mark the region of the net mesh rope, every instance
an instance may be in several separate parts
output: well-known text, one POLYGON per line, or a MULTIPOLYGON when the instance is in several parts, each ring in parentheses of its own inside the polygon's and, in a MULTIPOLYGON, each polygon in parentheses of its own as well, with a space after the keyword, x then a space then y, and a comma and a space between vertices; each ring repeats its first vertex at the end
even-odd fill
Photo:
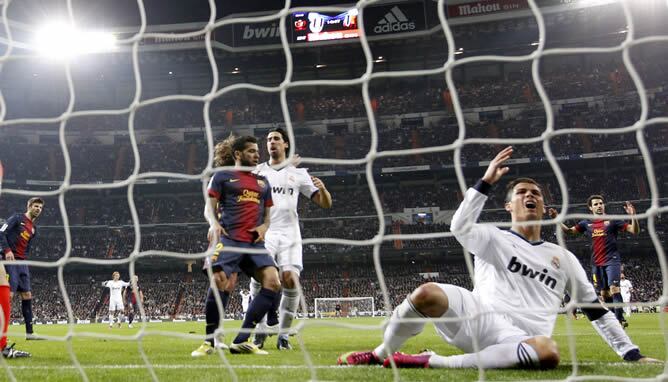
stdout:
MULTIPOLYGON (((631 0, 621 0, 628 30, 625 40, 617 46, 602 48, 598 47, 545 49, 545 25, 543 17, 534 0, 527 0, 539 31, 538 43, 533 53, 514 57, 489 55, 456 59, 454 38, 445 16, 443 0, 438 0, 438 15, 448 48, 447 61, 437 69, 382 72, 373 72, 373 59, 366 35, 361 32, 360 39, 366 61, 366 72, 358 78, 343 80, 292 81, 293 63, 286 33, 286 19, 293 12, 307 11, 330 12, 344 12, 351 7, 308 7, 292 8, 289 0, 279 12, 260 17, 243 17, 215 20, 216 6, 213 0, 209 0, 210 16, 207 24, 200 30, 184 33, 147 33, 146 13, 142 0, 137 0, 141 23, 138 33, 117 43, 130 46, 136 91, 132 103, 125 109, 73 111, 76 97, 70 65, 64 64, 69 96, 68 108, 61 116, 53 118, 29 118, 5 120, 6 106, 4 98, 0 92, 0 127, 25 123, 38 124, 59 123, 59 139, 65 163, 65 174, 59 189, 39 194, 46 196, 58 196, 60 212, 63 220, 66 243, 65 256, 54 262, 28 260, 24 264, 37 267, 57 268, 59 288, 63 298, 69 322, 67 333, 61 337, 50 337, 51 340, 65 341, 72 364, 84 382, 89 379, 85 369, 79 362, 72 346, 73 337, 109 338, 136 342, 145 366, 154 382, 159 380, 152 363, 143 349, 142 339, 150 334, 198 340, 203 336, 151 330, 143 322, 137 334, 130 336, 115 336, 74 330, 75 322, 63 275, 64 267, 71 263, 118 265, 128 264, 131 280, 135 273, 135 261, 148 256, 161 256, 178 259, 204 258, 210 253, 188 254, 152 250, 140 251, 141 236, 138 216, 133 197, 134 185, 140 179, 166 177, 202 181, 204 198, 208 178, 215 172, 213 165, 213 135, 209 112, 212 101, 225 93, 240 89, 280 93, 281 108, 291 143, 289 155, 293 155, 300 142, 295 139, 287 101, 287 92, 290 88, 309 86, 341 86, 362 85, 363 100, 371 135, 371 148, 363 159, 302 158, 304 163, 350 166, 365 164, 366 178, 379 219, 378 234, 370 240, 350 240, 327 238, 304 239, 303 244, 333 244, 359 246, 373 246, 373 260, 385 307, 391 306, 380 258, 380 246, 384 241, 433 239, 453 236, 450 232, 422 234, 386 234, 383 213, 373 175, 373 163, 377 158, 452 151, 458 183, 463 192, 467 187, 461 165, 462 146, 473 144, 525 144, 542 142, 545 155, 558 181, 562 199, 561 214, 553 221, 543 221, 543 225, 557 224, 571 218, 587 218, 585 214, 568 214, 569 199, 564 176, 549 145, 550 139, 565 134, 616 134, 635 132, 638 146, 642 155, 651 193, 651 206, 636 216, 647 220, 651 239, 657 252, 662 275, 663 289, 661 300, 644 305, 666 305, 668 301, 668 266, 655 226, 657 216, 668 211, 668 207, 660 207, 658 188, 650 155, 643 132, 648 125, 668 123, 667 117, 648 119, 648 98, 643 83, 630 58, 630 50, 633 46, 668 40, 668 36, 634 37, 634 22, 630 9, 631 0), (542 84, 539 72, 540 59, 546 56, 585 53, 607 53, 622 52, 624 65, 630 75, 640 99, 641 117, 631 126, 612 129, 595 129, 573 128, 556 130, 550 100, 542 84), (532 79, 545 110, 547 124, 541 136, 530 138, 465 138, 465 122, 453 78, 453 69, 460 65, 484 62, 532 62, 532 79), (369 84, 372 79, 433 75, 443 74, 451 95, 459 131, 458 138, 449 145, 402 150, 378 151, 378 133, 369 94, 369 84), (140 158, 134 127, 134 115, 139 108, 162 102, 179 100, 204 102, 203 115, 209 160, 201 174, 190 175, 170 172, 140 172, 140 158), (126 187, 135 236, 134 249, 127 258, 114 260, 89 259, 71 256, 72 242, 65 202, 65 192, 72 190, 94 190, 126 187), (286 62, 285 77, 279 86, 269 87, 243 83, 219 88, 219 74, 212 48, 211 35, 215 28, 235 23, 271 21, 280 20, 280 37, 286 62), (122 182, 95 184, 70 184, 71 164, 65 137, 68 120, 76 116, 104 116, 128 114, 129 137, 135 161, 132 174, 122 182), (205 46, 213 78, 211 90, 203 96, 171 95, 141 101, 142 85, 139 61, 139 44, 144 38, 187 38, 205 36, 205 46)), ((7 15, 11 1, 4 1, 2 14, 8 49, 0 59, 0 66, 11 59, 14 45, 7 15)), ((308 346, 297 336, 313 381, 318 379, 317 370, 309 355, 308 346)), ((574 337, 569 335, 569 345, 572 356, 572 380, 578 379, 578 365, 574 337)), ((360 29, 364 31, 364 9, 375 2, 361 0, 357 2, 360 29)), ((223 352, 217 352, 232 381, 239 379, 223 352)), ((4 193, 32 197, 32 190, 5 188, 4 193)), ((333 322, 328 324, 360 330, 371 329, 367 326, 333 322)), ((5 371, 10 380, 16 380, 9 364, 0 356, 5 371)), ((668 338, 665 318, 661 314, 660 325, 664 333, 664 344, 668 338)), ((74 21, 72 0, 67 0, 69 19, 74 21)), ((295 327, 299 333, 310 323, 302 320, 295 327)), ((465 258, 469 273, 473 275, 471 258, 467 254, 465 258)), ((563 234, 558 230, 558 243, 565 247, 563 234)), ((627 215, 607 215, 608 218, 625 219, 627 215)), ((393 368, 393 380, 400 380, 397 369, 393 368)), ((479 369, 479 379, 485 379, 485 370, 479 369)), ((142 317, 145 312, 140 301, 139 307, 142 317)), ((506 228, 509 223, 494 223, 506 228)), ((570 306, 587 306, 572 302, 570 306)), ((217 295, 217 302, 220 310, 220 299, 217 295)), ((611 377, 595 376, 605 380, 611 377)))

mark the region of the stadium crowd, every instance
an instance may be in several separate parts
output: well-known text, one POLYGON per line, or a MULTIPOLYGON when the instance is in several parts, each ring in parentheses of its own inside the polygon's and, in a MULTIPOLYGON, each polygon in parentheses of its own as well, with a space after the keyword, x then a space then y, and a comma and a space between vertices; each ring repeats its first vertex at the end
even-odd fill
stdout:
MULTIPOLYGON (((372 263, 354 263, 306 264, 301 283, 308 312, 313 314, 315 298, 373 297, 376 311, 391 310, 419 285, 427 281, 446 282, 468 288, 473 287, 463 257, 452 257, 440 262, 422 261, 419 257, 407 263, 388 262, 381 264, 391 306, 387 307, 372 263)), ((198 267, 193 267, 193 273, 179 272, 172 270, 157 272, 139 272, 139 284, 144 292, 145 300, 144 308, 147 318, 158 319, 178 318, 193 319, 203 316, 205 293, 208 287, 206 276, 200 272, 198 267)), ((94 272, 65 272, 64 280, 74 319, 91 320, 107 318, 107 288, 102 287, 101 282, 108 279, 110 275, 94 272)), ((662 293, 660 276, 661 272, 655 257, 630 255, 624 257, 624 271, 634 286, 631 302, 656 302, 662 293)), ((67 320, 68 316, 55 272, 33 268, 35 318, 37 322, 67 320)), ((241 298, 236 292, 231 299, 227 318, 240 318, 241 298)), ((16 300, 13 307, 12 317, 20 317, 20 303, 16 300)), ((247 289, 249 278, 241 276, 239 286, 247 289)), ((585 256, 582 260, 587 270, 589 260, 585 256)), ((127 272, 122 272, 122 279, 129 279, 127 272)), ((363 305, 357 309, 363 312, 363 305)))

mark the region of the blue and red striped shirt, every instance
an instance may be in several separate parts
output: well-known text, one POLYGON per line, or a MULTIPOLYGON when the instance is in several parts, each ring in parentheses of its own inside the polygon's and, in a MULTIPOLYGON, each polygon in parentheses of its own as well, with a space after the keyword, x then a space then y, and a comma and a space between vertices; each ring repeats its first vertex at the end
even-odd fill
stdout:
POLYGON ((16 213, 12 215, 0 229, 0 243, 2 246, 2 254, 4 259, 5 254, 11 251, 16 259, 25 260, 29 252, 31 241, 37 235, 36 228, 31 219, 27 217, 24 213, 16 213))
POLYGON ((257 233, 248 231, 264 223, 265 208, 273 206, 270 184, 264 176, 248 172, 229 170, 223 170, 214 174, 209 183, 208 190, 208 195, 219 200, 220 223, 227 233, 229 238, 235 241, 253 243, 257 237, 257 233))
POLYGON ((592 240, 592 263, 596 266, 601 266, 615 264, 621 264, 621 257, 617 247, 617 239, 618 233, 627 229, 629 223, 619 220, 584 220, 579 222, 575 227, 577 231, 584 234, 592 240))

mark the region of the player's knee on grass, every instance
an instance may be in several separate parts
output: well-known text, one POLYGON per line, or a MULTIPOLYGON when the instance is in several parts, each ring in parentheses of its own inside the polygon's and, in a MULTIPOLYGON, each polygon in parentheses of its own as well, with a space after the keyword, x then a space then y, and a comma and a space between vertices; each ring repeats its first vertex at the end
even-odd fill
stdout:
POLYGON ((32 299, 32 295, 30 291, 26 292, 20 292, 21 299, 24 300, 30 300, 32 299))
POLYGON ((610 294, 614 295, 615 294, 621 293, 621 290, 619 286, 613 285, 611 286, 610 287, 610 294))
POLYGON ((560 361, 560 356, 557 343, 551 338, 544 336, 537 336, 525 341, 523 341, 533 347, 537 354, 540 361, 540 369, 552 369, 557 367, 560 361))
POLYGON ((447 296, 438 284, 434 283, 427 283, 422 285, 412 292, 409 298, 415 309, 425 316, 430 317, 440 317, 447 312, 449 305, 447 296))
POLYGON ((260 269, 256 272, 258 277, 258 281, 260 281, 262 287, 276 292, 280 291, 281 286, 277 269, 274 267, 269 266, 260 269))

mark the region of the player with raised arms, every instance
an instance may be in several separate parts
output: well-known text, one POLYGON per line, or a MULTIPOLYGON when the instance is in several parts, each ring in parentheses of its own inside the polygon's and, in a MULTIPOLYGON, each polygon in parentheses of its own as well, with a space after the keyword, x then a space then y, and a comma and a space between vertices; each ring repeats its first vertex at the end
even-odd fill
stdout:
MULTIPOLYGON (((27 201, 27 210, 23 213, 18 212, 12 215, 0 229, 0 241, 3 259, 11 262, 17 260, 26 260, 33 241, 37 235, 35 220, 41 215, 44 205, 43 198, 33 197, 27 201)), ((21 298, 21 310, 24 318, 26 335, 26 340, 39 340, 43 339, 33 333, 32 293, 30 272, 28 266, 24 264, 6 264, 6 270, 10 287, 10 300, 17 291, 21 298)))
MULTIPOLYGON (((623 304, 623 298, 620 287, 620 279, 622 266, 620 253, 617 247, 617 239, 619 232, 628 232, 635 235, 639 234, 640 228, 637 218, 632 217, 630 223, 620 220, 605 220, 599 217, 605 214, 605 203, 602 195, 591 195, 587 201, 588 208, 593 213, 593 218, 580 221, 571 228, 561 222, 560 227, 565 233, 574 234, 583 234, 592 240, 592 280, 596 291, 600 293, 602 299, 607 303, 623 304)), ((619 306, 613 309, 617 318, 624 327, 629 326, 623 315, 623 307, 619 306)), ((623 207, 628 215, 635 215, 636 211, 632 203, 627 201, 623 207)), ((557 211, 551 207, 548 212, 551 218, 557 217, 557 211)))
POLYGON ((241 302, 242 312, 242 316, 243 318, 246 314, 252 297, 250 291, 243 289, 240 292, 241 302))
MULTIPOLYGON (((251 302, 240 331, 229 348, 231 353, 269 354, 248 341, 252 330, 265 314, 270 313, 269 318, 274 324, 278 323, 277 309, 280 301, 280 283, 276 264, 268 253, 258 254, 246 252, 246 249, 265 249, 264 242, 265 235, 270 224, 270 209, 273 205, 270 186, 266 178, 241 168, 256 167, 259 161, 259 151, 256 138, 249 136, 244 136, 237 138, 231 137, 216 145, 216 166, 236 166, 231 170, 222 170, 215 173, 209 183, 205 214, 210 226, 208 234, 209 243, 215 244, 215 250, 212 256, 206 259, 205 268, 211 267, 215 285, 221 295, 223 310, 228 306, 231 291, 235 288, 238 273, 242 271, 249 276, 258 279, 262 286, 260 293, 251 302)), ((216 331, 219 327, 220 315, 213 290, 209 289, 205 306, 207 340, 197 349, 190 354, 194 357, 202 357, 213 353, 216 331)))
MULTIPOLYGON (((266 144, 270 158, 268 162, 263 163, 258 166, 256 172, 266 177, 272 186, 272 197, 274 204, 271 210, 271 226, 267 233, 265 243, 267 248, 279 267, 282 286, 282 297, 279 310, 279 332, 277 346, 278 350, 290 350, 291 346, 288 339, 288 333, 299 306, 299 282, 300 274, 303 268, 301 237, 297 210, 300 194, 308 198, 321 208, 332 208, 332 197, 322 181, 315 177, 310 176, 306 168, 297 168, 286 161, 290 143, 287 132, 281 128, 275 128, 268 133, 266 144)), ((260 332, 260 326, 253 342, 262 349, 267 335, 266 331, 260 332)), ((260 291, 260 284, 252 278, 250 287, 253 297, 260 291)))
POLYGON ((109 329, 113 328, 114 321, 117 320, 119 329, 121 327, 122 313, 124 309, 124 305, 122 292, 123 288, 129 287, 131 283, 120 280, 120 273, 116 271, 112 275, 112 280, 109 280, 102 283, 103 286, 109 289, 109 329))
POLYGON ((567 290, 579 301, 596 304, 594 308, 582 308, 596 330, 615 352, 626 361, 659 362, 642 355, 637 346, 633 344, 613 314, 601 305, 581 265, 573 254, 560 246, 541 240, 541 222, 544 211, 543 193, 540 185, 531 178, 518 178, 508 184, 505 208, 511 215, 512 225, 511 230, 502 230, 492 225, 476 223, 491 189, 510 168, 504 165, 513 153, 512 147, 506 147, 490 163, 481 180, 466 192, 464 199, 452 218, 451 231, 462 246, 475 255, 474 275, 476 283, 473 292, 451 284, 427 283, 417 288, 394 311, 384 333, 384 342, 372 351, 346 353, 338 358, 338 364, 353 365, 383 364, 387 368, 393 363, 398 367, 437 368, 555 368, 559 363, 560 357, 556 342, 551 338, 563 294, 567 290), (467 353, 462 355, 442 356, 429 351, 413 355, 397 352, 406 341, 423 330, 426 318, 443 318, 452 320, 433 322, 442 339, 467 353))

